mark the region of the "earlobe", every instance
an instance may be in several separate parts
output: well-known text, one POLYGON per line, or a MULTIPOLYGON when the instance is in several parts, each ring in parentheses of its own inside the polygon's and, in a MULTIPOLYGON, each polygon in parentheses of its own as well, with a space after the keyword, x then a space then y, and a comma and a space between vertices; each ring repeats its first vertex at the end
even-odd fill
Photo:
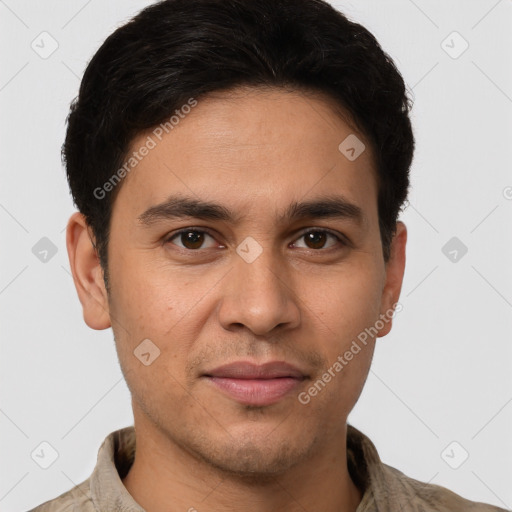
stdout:
POLYGON ((385 336, 391 331, 392 325, 391 315, 395 305, 399 300, 405 268, 406 256, 407 230, 406 226, 402 221, 398 221, 395 234, 392 241, 390 251, 390 257, 386 265, 386 276, 381 299, 381 319, 384 319, 384 325, 378 332, 377 337, 381 337, 385 336))
POLYGON ((82 306, 84 320, 87 325, 93 329, 101 330, 111 327, 109 312, 108 298, 103 279, 103 273, 96 250, 91 239, 92 235, 83 215, 76 211, 69 219, 66 234, 66 242, 70 266, 75 286, 82 306))

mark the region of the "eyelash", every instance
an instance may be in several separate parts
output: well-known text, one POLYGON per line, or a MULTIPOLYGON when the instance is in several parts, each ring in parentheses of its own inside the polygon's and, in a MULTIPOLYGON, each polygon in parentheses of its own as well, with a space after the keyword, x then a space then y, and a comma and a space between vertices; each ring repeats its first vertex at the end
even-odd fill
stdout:
MULTIPOLYGON (((323 233, 331 236, 335 238, 338 243, 345 247, 349 245, 347 242, 338 235, 331 231, 327 229, 323 228, 311 228, 307 230, 300 233, 296 240, 297 240, 303 237, 307 234, 312 232, 315 233, 323 233)), ((213 238, 215 238, 215 236, 207 230, 194 228, 185 228, 177 231, 164 239, 164 244, 172 243, 172 240, 180 236, 181 234, 190 232, 207 234, 213 238)), ((326 249, 306 249, 315 252, 327 251, 332 250, 337 248, 335 247, 331 247, 326 249)), ((178 246, 178 249, 191 252, 198 252, 202 249, 191 249, 183 248, 178 246)))

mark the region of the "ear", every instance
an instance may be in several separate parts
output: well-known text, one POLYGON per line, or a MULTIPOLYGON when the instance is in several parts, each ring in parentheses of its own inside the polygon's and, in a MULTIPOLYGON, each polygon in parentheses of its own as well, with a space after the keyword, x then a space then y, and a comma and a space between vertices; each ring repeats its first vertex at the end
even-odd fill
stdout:
POLYGON ((76 212, 69 218, 66 234, 66 242, 70 266, 74 282, 83 310, 84 322, 93 329, 100 330, 105 329, 111 326, 109 313, 108 298, 103 279, 103 272, 96 249, 93 244, 93 236, 83 214, 76 212))
MULTIPOLYGON (((378 332, 377 337, 382 337, 388 334, 392 327, 392 320, 390 316, 393 307, 399 300, 405 268, 406 256, 407 228, 403 222, 398 221, 396 226, 396 232, 392 240, 390 251, 390 257, 386 265, 386 277, 381 299, 381 309, 380 314, 385 316, 384 326, 378 332)), ((395 310, 400 311, 402 307, 398 306, 395 310)))

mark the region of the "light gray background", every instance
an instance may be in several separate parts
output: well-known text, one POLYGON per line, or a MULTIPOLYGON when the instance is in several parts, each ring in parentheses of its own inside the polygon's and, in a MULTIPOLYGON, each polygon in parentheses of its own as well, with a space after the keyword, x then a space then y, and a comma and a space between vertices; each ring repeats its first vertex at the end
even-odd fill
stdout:
MULTIPOLYGON (((419 480, 446 486, 464 497, 508 508, 512 507, 512 269, 512 174, 511 170, 512 102, 512 0, 392 0, 360 0, 335 4, 352 19, 365 25, 394 59, 414 94, 413 123, 417 141, 409 206, 401 217, 408 227, 407 264, 401 300, 404 310, 397 315, 392 333, 378 340, 372 369, 362 396, 348 421, 372 438, 384 462, 419 480), (469 251, 455 263, 441 249, 454 236, 468 247, 469 251), (469 43, 469 48, 455 59, 464 42, 451 32, 456 31, 469 43), (463 448, 470 456, 457 470, 448 466, 459 463, 463 448)), ((1 227, 0 313, 1 317, 0 510, 21 512, 58 495, 91 475, 98 449, 107 433, 133 423, 130 396, 119 369, 111 331, 92 331, 85 324, 70 274, 64 232, 68 217, 74 210, 59 157, 69 103, 76 94, 84 67, 106 36, 150 2, 131 0, 78 0, 37 2, 0 0, 0 31, 2 58, 0 69, 1 151, 0 223, 1 227), (30 456, 43 440, 53 445, 60 457, 47 469, 40 468, 30 456), (49 237, 58 252, 44 264, 31 251, 40 238, 49 237), (39 34, 46 30, 60 46, 45 60, 32 49, 31 43, 50 50, 51 40, 39 34)))

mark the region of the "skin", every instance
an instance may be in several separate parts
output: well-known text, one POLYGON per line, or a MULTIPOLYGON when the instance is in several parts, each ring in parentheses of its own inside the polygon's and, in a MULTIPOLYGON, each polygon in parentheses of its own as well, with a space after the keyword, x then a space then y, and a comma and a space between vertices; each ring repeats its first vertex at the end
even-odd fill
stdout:
MULTIPOLYGON (((83 309, 84 321, 93 329, 113 328, 120 365, 131 393, 137 439, 136 459, 123 483, 137 502, 149 512, 198 510, 267 512, 272 511, 355 511, 363 496, 348 474, 346 452, 346 421, 361 393, 369 371, 376 339, 390 333, 391 321, 305 406, 297 398, 297 392, 308 390, 366 328, 371 326, 398 301, 405 267, 406 226, 398 221, 388 263, 384 262, 378 224, 376 175, 370 144, 356 160, 350 162, 337 148, 350 133, 366 139, 337 114, 331 101, 318 95, 273 89, 238 89, 206 97, 126 176, 114 204, 109 244, 110 296, 106 292, 92 234, 80 212, 72 215, 67 226, 67 245, 73 277, 83 309), (247 407, 221 393, 200 375, 206 370, 240 359, 261 363, 272 360, 289 361, 308 375, 298 389, 271 406, 247 407), (169 219, 145 227, 137 219, 146 209, 166 200, 171 193, 220 203, 245 217, 236 223, 189 218, 169 219), (360 225, 349 219, 310 219, 278 224, 276 218, 293 201, 314 199, 335 192, 361 208, 366 220, 360 225), (143 339, 149 339, 160 349, 160 356, 147 367, 132 353, 143 339), (259 243, 263 253, 250 264, 237 254, 236 247, 249 235, 259 243), (315 245, 304 236, 305 229, 325 228, 348 238, 345 246, 329 235, 315 245), (201 246, 178 237, 166 242, 179 228, 208 229, 201 246)), ((147 138, 147 132, 133 141, 132 150, 138 150, 147 138)))

